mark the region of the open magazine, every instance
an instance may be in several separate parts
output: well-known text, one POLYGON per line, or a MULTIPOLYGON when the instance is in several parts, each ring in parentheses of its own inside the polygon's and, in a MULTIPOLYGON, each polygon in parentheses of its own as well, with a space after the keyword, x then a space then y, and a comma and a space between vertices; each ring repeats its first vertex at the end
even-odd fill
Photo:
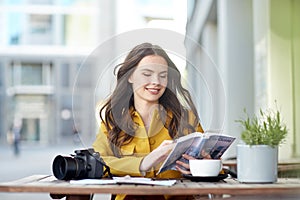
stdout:
POLYGON ((198 159, 202 159, 208 155, 213 159, 219 159, 234 141, 235 137, 218 133, 205 133, 195 132, 182 137, 181 137, 176 140, 176 146, 172 149, 170 153, 161 166, 157 174, 167 170, 175 170, 176 162, 178 160, 188 163, 188 160, 183 158, 181 154, 186 154, 194 157, 198 159))

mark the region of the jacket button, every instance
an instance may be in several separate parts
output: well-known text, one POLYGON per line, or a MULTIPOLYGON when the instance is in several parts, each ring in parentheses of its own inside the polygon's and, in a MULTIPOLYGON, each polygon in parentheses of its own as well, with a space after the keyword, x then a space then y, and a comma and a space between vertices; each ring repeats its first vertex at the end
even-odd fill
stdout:
POLYGON ((155 139, 150 138, 150 139, 149 143, 150 141, 150 145, 154 145, 156 141, 155 139))

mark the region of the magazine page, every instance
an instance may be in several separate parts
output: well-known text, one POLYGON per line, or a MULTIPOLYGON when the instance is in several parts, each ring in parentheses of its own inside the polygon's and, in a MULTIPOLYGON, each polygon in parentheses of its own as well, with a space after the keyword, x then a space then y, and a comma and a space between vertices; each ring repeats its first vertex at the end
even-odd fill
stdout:
POLYGON ((202 133, 196 132, 185 136, 184 136, 178 139, 175 146, 170 153, 166 159, 157 173, 158 174, 164 171, 172 169, 175 169, 176 161, 182 157, 182 154, 186 152, 189 148, 193 151, 197 150, 197 146, 194 146, 199 143, 200 143, 204 135, 202 133))
MULTIPOLYGON (((204 147, 205 144, 208 139, 204 134, 202 138, 195 138, 190 146, 184 153, 191 156, 195 158, 200 158, 200 153, 202 152, 200 152, 204 147)), ((190 161, 186 159, 181 156, 178 160, 182 161, 183 162, 187 163, 190 161)), ((172 169, 175 169, 176 163, 174 163, 174 165, 172 169)))
POLYGON ((209 137, 202 148, 201 147, 200 153, 198 157, 199 158, 207 157, 209 155, 210 158, 215 159, 219 159, 229 147, 233 142, 235 139, 234 137, 226 135, 220 134, 208 134, 210 135, 209 137))
POLYGON ((179 138, 175 146, 166 159, 157 173, 158 174, 164 171, 169 170, 176 170, 175 166, 177 160, 188 163, 188 160, 182 158, 182 154, 187 154, 196 158, 200 159, 209 157, 213 159, 219 159, 229 147, 233 142, 235 138, 231 136, 218 133, 200 133, 196 132, 180 138, 179 138))

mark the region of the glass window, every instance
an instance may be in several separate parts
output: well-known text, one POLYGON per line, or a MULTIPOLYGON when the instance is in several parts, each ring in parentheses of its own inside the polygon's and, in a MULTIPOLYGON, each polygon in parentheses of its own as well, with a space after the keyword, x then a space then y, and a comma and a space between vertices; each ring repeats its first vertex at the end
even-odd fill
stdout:
POLYGON ((86 15, 74 14, 72 15, 64 15, 63 18, 63 26, 64 31, 63 40, 63 44, 68 45, 92 45, 94 44, 93 31, 92 16, 86 15))
POLYGON ((30 15, 30 30, 32 34, 44 34, 48 32, 51 28, 52 19, 50 15, 30 15))
POLYGON ((31 44, 52 44, 53 38, 53 20, 51 15, 30 15, 29 20, 29 31, 28 36, 29 34, 28 43, 31 44))
POLYGON ((22 18, 24 18, 24 15, 20 13, 9 13, 8 16, 8 27, 7 31, 8 31, 9 44, 13 45, 20 44, 21 40, 22 31, 23 27, 22 18))
POLYGON ((42 85, 43 83, 43 75, 42 64, 34 63, 23 63, 21 69, 21 84, 24 85, 42 85))
POLYGON ((52 85, 53 83, 52 64, 50 63, 37 63, 25 62, 19 63, 15 62, 17 63, 12 63, 11 72, 11 85, 16 86, 25 85, 29 86, 30 85, 52 85))

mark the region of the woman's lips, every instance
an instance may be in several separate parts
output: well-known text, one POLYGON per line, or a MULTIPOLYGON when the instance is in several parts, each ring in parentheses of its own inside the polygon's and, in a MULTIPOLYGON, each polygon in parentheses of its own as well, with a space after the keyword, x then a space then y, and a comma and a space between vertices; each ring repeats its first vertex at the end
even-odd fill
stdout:
POLYGON ((156 88, 146 88, 147 91, 154 95, 157 95, 159 93, 160 89, 156 88))

